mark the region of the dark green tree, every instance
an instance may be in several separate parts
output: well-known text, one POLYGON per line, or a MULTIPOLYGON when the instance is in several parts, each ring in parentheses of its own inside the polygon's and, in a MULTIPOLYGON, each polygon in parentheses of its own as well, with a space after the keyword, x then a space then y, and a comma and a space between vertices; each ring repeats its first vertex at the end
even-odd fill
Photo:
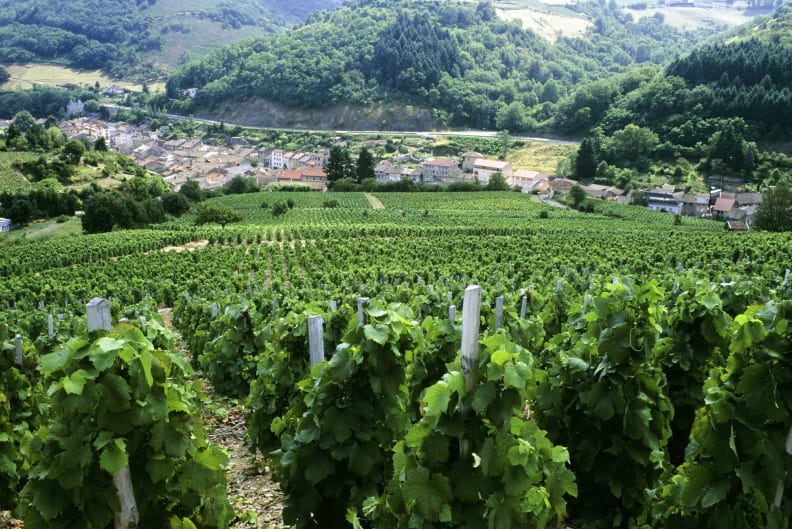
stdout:
POLYGON ((508 191, 509 187, 503 174, 499 172, 496 172, 491 175, 485 188, 488 191, 508 191))
POLYGON ((164 209, 167 213, 177 217, 187 212, 191 207, 190 202, 184 194, 178 193, 168 193, 162 197, 162 204, 164 209))
POLYGON ((95 151, 104 152, 108 151, 106 140, 104 137, 98 137, 94 144, 94 149, 95 151))
POLYGON ((591 139, 585 138, 581 143, 575 158, 575 178, 582 181, 590 181, 595 178, 597 170, 597 163, 591 139))
POLYGON ((17 197, 9 209, 9 216, 15 225, 20 226, 26 226, 30 221, 33 214, 33 204, 27 198, 21 197, 17 197))
POLYGON ((587 197, 585 190, 579 185, 576 185, 571 188, 569 196, 573 207, 578 208, 583 204, 587 197))
POLYGON ((85 146, 80 140, 72 139, 65 144, 62 155, 65 161, 69 164, 75 166, 79 165, 81 159, 85 152, 85 146))
POLYGON ((787 231, 792 231, 792 188, 785 186, 779 186, 765 192, 763 199, 757 208, 754 218, 753 227, 757 229, 776 232, 787 231))
POLYGON ((211 204, 205 204, 200 206, 199 205, 198 214, 195 220, 195 224, 200 225, 211 223, 215 223, 220 224, 223 229, 226 224, 236 222, 242 220, 242 215, 228 208, 223 207, 211 204))
POLYGON ((352 162, 348 151, 338 146, 333 146, 330 151, 327 163, 325 167, 325 171, 329 182, 334 182, 344 178, 353 178, 352 169, 352 162))
POLYGON ((203 191, 197 181, 193 180, 189 180, 180 186, 179 193, 185 197, 192 202, 201 202, 204 197, 203 191))
POLYGON ((108 192, 100 192, 92 195, 84 201, 84 214, 81 220, 83 231, 87 234, 110 232, 117 223, 119 219, 123 219, 127 213, 126 207, 122 200, 116 193, 108 192))
POLYGON ((366 147, 363 147, 360 151, 357 159, 355 171, 356 175, 356 180, 359 182, 366 179, 375 178, 374 165, 373 157, 366 147))

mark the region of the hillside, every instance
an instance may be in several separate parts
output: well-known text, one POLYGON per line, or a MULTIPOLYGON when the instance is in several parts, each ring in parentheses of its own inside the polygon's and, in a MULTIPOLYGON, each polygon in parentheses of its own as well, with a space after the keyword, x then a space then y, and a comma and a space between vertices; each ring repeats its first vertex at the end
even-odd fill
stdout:
POLYGON ((216 48, 249 36, 273 33, 303 21, 313 12, 338 7, 339 0, 299 0, 286 4, 272 0, 201 0, 188 4, 175 0, 0 0, 0 63, 54 61, 76 68, 89 69, 101 68, 118 77, 149 76, 174 67, 181 61, 200 56, 216 48))
POLYGON ((243 101, 257 98, 296 109, 323 109, 337 105, 356 105, 363 114, 384 105, 409 106, 431 109, 438 124, 527 131, 548 117, 554 103, 581 83, 609 77, 641 64, 661 64, 713 34, 712 30, 680 31, 662 23, 660 17, 647 17, 636 20, 616 7, 586 1, 564 7, 587 27, 584 37, 569 37, 558 33, 553 43, 515 19, 505 20, 491 3, 443 3, 424 1, 357 0, 342 9, 313 16, 307 24, 291 31, 230 46, 177 70, 168 81, 168 97, 179 97, 186 88, 199 88, 194 100, 183 99, 178 111, 201 113, 222 112, 243 101))

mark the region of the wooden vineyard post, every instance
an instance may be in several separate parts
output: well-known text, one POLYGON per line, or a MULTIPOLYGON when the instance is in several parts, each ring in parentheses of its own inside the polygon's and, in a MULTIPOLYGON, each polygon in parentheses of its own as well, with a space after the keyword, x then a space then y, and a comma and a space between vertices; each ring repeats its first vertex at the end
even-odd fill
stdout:
MULTIPOLYGON (((113 481, 120 504, 120 511, 116 512, 114 518, 115 529, 132 529, 138 527, 139 516, 133 489, 129 465, 127 464, 117 472, 113 474, 113 481)), ((111 330, 111 321, 110 308, 107 300, 97 297, 92 299, 86 306, 89 333, 102 329, 111 330)))
MULTIPOLYGON (((482 288, 477 285, 470 285, 465 289, 462 313, 461 362, 462 372, 465 378, 467 391, 471 391, 475 384, 471 370, 476 366, 478 355, 478 347, 482 288)), ((470 452, 470 445, 469 440, 463 439, 460 444, 460 455, 465 458, 470 452)), ((465 407, 460 407, 460 413, 465 414, 465 407)))
POLYGON ((363 309, 363 305, 369 302, 371 298, 365 297, 361 297, 357 299, 358 317, 358 326, 361 327, 365 324, 365 315, 363 309))
POLYGON ((323 319, 321 315, 308 317, 309 350, 310 352, 310 364, 312 368, 314 366, 325 360, 323 336, 323 319))
POLYGON ((504 300, 503 296, 496 297, 496 309, 494 326, 496 331, 500 329, 502 325, 503 319, 503 306, 504 300))

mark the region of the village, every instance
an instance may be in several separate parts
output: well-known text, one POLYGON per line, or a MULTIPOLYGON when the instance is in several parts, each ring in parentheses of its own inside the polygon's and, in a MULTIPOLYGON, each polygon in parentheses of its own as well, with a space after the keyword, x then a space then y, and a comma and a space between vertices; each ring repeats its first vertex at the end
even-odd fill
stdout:
MULTIPOLYGON (((257 147, 244 137, 229 138, 227 146, 210 144, 197 137, 185 139, 162 139, 161 131, 153 131, 146 126, 81 117, 61 122, 60 128, 67 135, 93 141, 104 137, 108 148, 126 155, 148 170, 161 176, 175 192, 187 181, 195 181, 204 189, 220 189, 237 176, 253 178, 263 187, 273 183, 285 185, 305 185, 318 192, 328 191, 328 180, 324 168, 329 158, 329 150, 306 152, 257 147)), ((477 152, 464 152, 457 158, 446 157, 432 158, 415 152, 398 153, 392 158, 379 160, 375 167, 376 182, 383 184, 410 179, 416 184, 448 185, 459 182, 477 182, 486 186, 493 174, 500 173, 510 188, 539 196, 542 200, 551 200, 559 195, 568 195, 574 186, 580 186, 589 198, 627 203, 644 203, 649 209, 678 215, 723 220, 731 230, 748 230, 763 194, 736 191, 739 182, 725 181, 723 177, 709 178, 709 193, 692 194, 677 190, 669 184, 657 188, 641 190, 646 200, 635 200, 634 192, 627 193, 617 187, 595 184, 583 185, 579 182, 525 168, 513 167, 511 162, 491 159, 477 152)), ((339 146, 348 146, 339 139, 339 146)))

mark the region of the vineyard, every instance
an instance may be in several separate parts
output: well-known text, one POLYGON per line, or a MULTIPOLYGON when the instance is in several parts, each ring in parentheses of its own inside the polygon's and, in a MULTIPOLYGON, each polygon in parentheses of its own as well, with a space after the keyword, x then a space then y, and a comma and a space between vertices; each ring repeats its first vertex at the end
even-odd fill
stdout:
POLYGON ((30 187, 30 182, 14 167, 14 163, 25 162, 37 159, 38 155, 34 153, 22 152, 0 152, 0 193, 11 193, 25 191, 30 187))
POLYGON ((792 277, 792 237, 785 234, 729 233, 718 223, 689 219, 676 226, 671 215, 604 203, 591 214, 555 208, 518 193, 376 194, 384 209, 372 209, 364 194, 256 193, 212 200, 245 216, 239 224, 197 227, 188 217, 148 230, 116 232, 0 248, 0 510, 13 510, 27 528, 118 527, 124 513, 123 482, 133 490, 140 527, 257 527, 255 517, 243 516, 227 498, 227 455, 209 439, 202 404, 219 396, 241 403, 247 444, 283 490, 283 523, 299 528, 607 528, 788 528, 792 512, 792 277), (97 298, 108 300, 102 327, 95 327, 97 298), (178 342, 160 314, 171 309, 178 342), (276 216, 274 204, 288 200, 288 210, 276 216))

